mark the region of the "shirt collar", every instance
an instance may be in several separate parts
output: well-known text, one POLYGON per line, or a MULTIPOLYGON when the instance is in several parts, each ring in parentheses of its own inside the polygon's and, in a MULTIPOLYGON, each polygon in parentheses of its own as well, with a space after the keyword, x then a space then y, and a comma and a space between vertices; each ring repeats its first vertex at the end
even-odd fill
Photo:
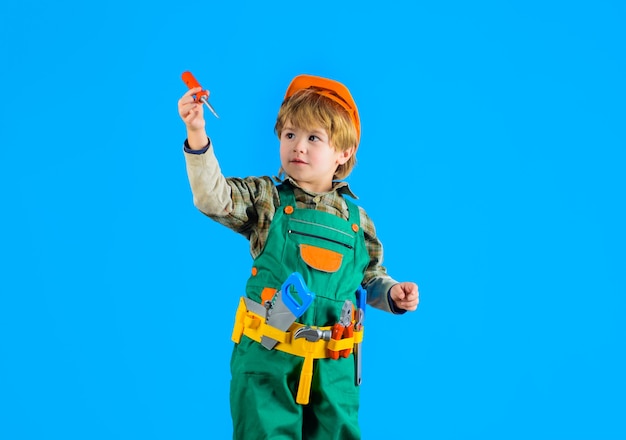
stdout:
POLYGON ((345 194, 356 200, 358 198, 353 192, 350 188, 348 183, 344 181, 332 181, 332 188, 329 192, 319 193, 312 192, 302 188, 297 182, 287 175, 285 179, 281 179, 281 177, 275 177, 275 180, 280 183, 286 182, 293 186, 314 197, 314 196, 322 194, 328 194, 333 192, 337 192, 339 194, 345 194))

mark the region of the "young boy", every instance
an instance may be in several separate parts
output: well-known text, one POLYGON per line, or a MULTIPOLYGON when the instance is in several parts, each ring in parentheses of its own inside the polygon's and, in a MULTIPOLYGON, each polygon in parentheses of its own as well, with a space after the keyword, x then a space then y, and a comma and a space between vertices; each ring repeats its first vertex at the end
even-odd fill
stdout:
POLYGON ((389 277, 382 265, 382 246, 376 235, 374 225, 363 209, 344 197, 355 197, 344 179, 352 171, 360 138, 360 121, 356 105, 348 89, 341 83, 322 77, 299 75, 290 83, 277 117, 275 131, 280 141, 281 178, 276 183, 269 177, 225 178, 222 174, 206 131, 202 103, 193 100, 200 88, 188 90, 178 102, 178 110, 187 130, 184 153, 195 206, 206 215, 249 239, 254 265, 238 310, 232 339, 236 342, 231 361, 231 412, 233 420, 233 437, 239 439, 360 439, 358 418, 363 299, 361 285, 367 292, 367 304, 384 311, 399 314, 415 310, 419 301, 418 286, 411 282, 398 282, 389 277))

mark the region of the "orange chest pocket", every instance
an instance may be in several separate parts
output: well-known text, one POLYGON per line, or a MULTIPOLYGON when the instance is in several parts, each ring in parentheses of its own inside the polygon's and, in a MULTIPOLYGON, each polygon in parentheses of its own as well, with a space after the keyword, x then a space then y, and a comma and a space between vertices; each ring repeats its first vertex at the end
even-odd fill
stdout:
POLYGON ((299 244, 300 252, 300 256, 305 263, 311 267, 320 271, 332 273, 338 271, 341 266, 343 258, 342 254, 338 252, 308 244, 299 244))
POLYGON ((325 224, 314 219, 291 218, 287 227, 287 233, 292 243, 296 244, 299 251, 300 259, 313 269, 327 273, 334 273, 339 271, 354 251, 356 232, 352 229, 348 229, 344 226, 329 222, 325 224))

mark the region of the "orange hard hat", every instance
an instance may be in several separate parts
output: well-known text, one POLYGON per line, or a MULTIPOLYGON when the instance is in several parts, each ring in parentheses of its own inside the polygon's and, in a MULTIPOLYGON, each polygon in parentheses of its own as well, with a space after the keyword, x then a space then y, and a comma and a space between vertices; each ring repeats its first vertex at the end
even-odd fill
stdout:
POLYGON ((287 99, 299 90, 314 87, 321 90, 315 91, 320 95, 325 96, 337 103, 347 111, 355 127, 357 136, 357 143, 360 138, 360 122, 356 104, 347 87, 337 81, 322 77, 309 75, 299 75, 294 78, 287 89, 284 99, 287 99))

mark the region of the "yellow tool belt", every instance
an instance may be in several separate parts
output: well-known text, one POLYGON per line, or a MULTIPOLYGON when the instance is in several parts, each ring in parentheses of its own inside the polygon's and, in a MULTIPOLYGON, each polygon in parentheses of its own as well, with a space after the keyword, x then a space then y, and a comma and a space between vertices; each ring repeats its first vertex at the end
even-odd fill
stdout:
MULTIPOLYGON (((238 344, 243 334, 253 340, 260 343, 263 336, 279 341, 274 349, 304 358, 304 362, 302 367, 296 400, 297 404, 308 404, 313 373, 313 360, 328 358, 328 351, 339 351, 347 349, 352 350, 354 345, 363 341, 363 326, 359 331, 355 330, 352 337, 336 340, 332 339, 328 341, 321 339, 315 342, 308 341, 304 338, 292 338, 293 333, 304 325, 294 322, 287 331, 282 331, 266 323, 265 318, 248 310, 242 297, 237 311, 231 339, 238 344)), ((329 327, 315 327, 323 331, 333 329, 329 327)))

